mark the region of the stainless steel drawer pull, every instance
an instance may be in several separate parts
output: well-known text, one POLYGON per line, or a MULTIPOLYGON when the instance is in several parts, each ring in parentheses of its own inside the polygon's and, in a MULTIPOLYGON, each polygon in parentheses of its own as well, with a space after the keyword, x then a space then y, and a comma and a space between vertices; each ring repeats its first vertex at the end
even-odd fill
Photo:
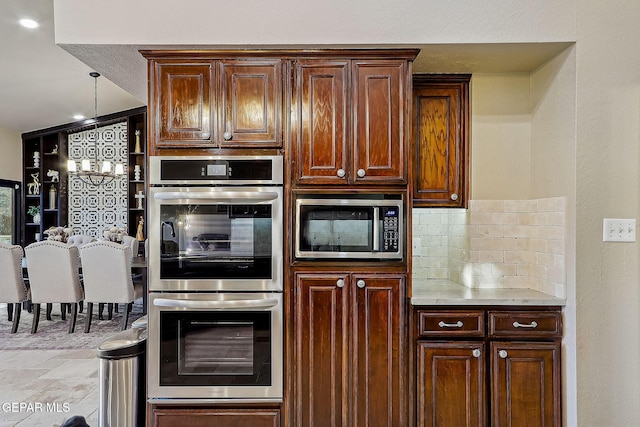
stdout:
POLYGON ((478 358, 481 356, 481 350, 479 349, 473 349, 472 353, 473 357, 478 358))
POLYGON ((513 324, 514 327, 517 328, 529 328, 533 329, 537 327, 538 325, 536 321, 533 321, 529 324, 524 324, 520 323, 517 321, 516 320, 513 324))
POLYGON ((499 357, 504 359, 507 358, 508 354, 506 350, 500 350, 498 354, 499 354, 499 357))
POLYGON ((463 323, 462 321, 458 321, 455 323, 445 323, 444 321, 440 321, 438 325, 442 328, 459 328, 463 327, 463 323))

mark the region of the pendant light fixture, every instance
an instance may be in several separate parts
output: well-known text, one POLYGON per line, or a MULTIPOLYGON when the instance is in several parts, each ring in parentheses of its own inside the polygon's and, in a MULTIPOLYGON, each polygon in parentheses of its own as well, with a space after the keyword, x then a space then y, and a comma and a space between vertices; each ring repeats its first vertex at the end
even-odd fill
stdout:
POLYGON ((124 168, 123 164, 115 164, 115 169, 112 171, 112 165, 110 161, 105 160, 100 163, 98 160, 98 140, 99 134, 98 130, 97 93, 97 80, 100 74, 96 72, 90 72, 89 75, 94 78, 94 130, 93 134, 94 146, 94 153, 93 166, 91 159, 81 159, 80 164, 80 169, 78 170, 76 162, 70 159, 67 162, 68 173, 70 177, 78 177, 84 183, 90 186, 96 187, 105 184, 107 184, 114 180, 115 178, 124 174, 124 168))

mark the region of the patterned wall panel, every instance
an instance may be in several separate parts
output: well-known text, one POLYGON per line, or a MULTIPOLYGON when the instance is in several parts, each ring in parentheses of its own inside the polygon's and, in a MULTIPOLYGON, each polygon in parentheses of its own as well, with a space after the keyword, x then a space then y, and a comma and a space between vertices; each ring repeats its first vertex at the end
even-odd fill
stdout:
POLYGON ((84 183, 77 177, 70 177, 68 188, 68 225, 73 228, 75 234, 84 234, 96 237, 101 237, 105 229, 115 226, 122 226, 127 227, 127 197, 128 193, 127 166, 127 122, 122 122, 98 128, 98 140, 96 145, 94 129, 69 134, 68 139, 69 159, 74 160, 79 164, 80 159, 85 158, 91 159, 92 168, 94 167, 95 149, 98 148, 98 163, 108 159, 112 164, 123 163, 126 172, 109 183, 98 186, 92 186, 84 183))

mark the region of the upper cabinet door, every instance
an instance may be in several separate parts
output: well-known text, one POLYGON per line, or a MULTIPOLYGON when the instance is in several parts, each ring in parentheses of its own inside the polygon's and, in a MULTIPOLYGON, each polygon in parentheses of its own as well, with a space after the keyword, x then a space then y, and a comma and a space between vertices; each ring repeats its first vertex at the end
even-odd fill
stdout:
POLYGON ((294 95, 295 121, 292 149, 295 171, 294 178, 297 183, 334 184, 340 185, 348 184, 349 175, 347 153, 349 115, 347 107, 349 74, 349 61, 330 61, 324 62, 300 60, 294 65, 295 80, 294 95))
POLYGON ((219 119, 220 127, 218 135, 220 145, 226 147, 282 147, 281 121, 282 113, 282 62, 278 60, 228 60, 219 62, 220 86, 219 90, 220 94, 219 119))
POLYGON ((465 207, 468 199, 467 183, 468 157, 468 89, 470 75, 415 75, 413 83, 414 120, 413 131, 413 173, 414 179, 413 202, 414 206, 465 207))
POLYGON ((157 64, 157 86, 156 100, 150 104, 157 103, 157 111, 153 112, 158 124, 156 145, 161 146, 178 146, 188 144, 199 143, 195 145, 210 143, 212 126, 212 89, 211 85, 212 77, 212 64, 185 65, 165 64, 157 64))
POLYGON ((407 65, 406 61, 353 61, 353 110, 355 115, 353 124, 354 132, 353 140, 354 146, 353 167, 355 183, 388 184, 397 184, 406 183, 406 155, 404 147, 407 123, 406 113, 407 95, 406 73, 407 65))

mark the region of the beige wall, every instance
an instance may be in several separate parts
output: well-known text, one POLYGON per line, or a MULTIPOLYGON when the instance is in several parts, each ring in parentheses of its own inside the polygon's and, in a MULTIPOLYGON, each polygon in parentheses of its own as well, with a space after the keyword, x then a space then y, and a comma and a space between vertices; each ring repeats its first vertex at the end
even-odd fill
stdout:
POLYGON ((530 101, 530 82, 531 78, 528 72, 518 74, 474 74, 471 83, 471 185, 470 198, 475 200, 484 199, 529 199, 531 179, 531 124, 530 101))
POLYGON ((56 41, 69 44, 116 44, 297 45, 464 43, 575 42, 575 48, 528 75, 474 75, 473 97, 482 97, 472 120, 473 197, 530 198, 568 196, 568 227, 575 231, 567 239, 568 250, 574 250, 575 259, 568 260, 565 359, 565 396, 566 427, 640 426, 640 271, 638 243, 616 244, 602 242, 602 217, 640 217, 640 42, 640 2, 630 0, 527 1, 426 0, 422 2, 373 0, 311 2, 286 0, 271 2, 218 2, 150 0, 113 0, 97 14, 93 3, 82 0, 56 0, 56 41), (515 112, 505 111, 505 105, 513 106, 515 112))
POLYGON ((640 426, 640 256, 637 244, 602 243, 602 221, 603 217, 640 218, 640 200, 640 42, 640 1, 605 2, 578 0, 576 4, 581 42, 577 46, 577 137, 576 258, 577 262, 576 277, 577 346, 580 350, 577 362, 578 392, 578 421, 580 426, 640 426))
POLYGON ((2 128, 0 128, 0 178, 9 180, 22 181, 22 170, 21 166, 22 162, 22 149, 21 136, 18 132, 2 128))

